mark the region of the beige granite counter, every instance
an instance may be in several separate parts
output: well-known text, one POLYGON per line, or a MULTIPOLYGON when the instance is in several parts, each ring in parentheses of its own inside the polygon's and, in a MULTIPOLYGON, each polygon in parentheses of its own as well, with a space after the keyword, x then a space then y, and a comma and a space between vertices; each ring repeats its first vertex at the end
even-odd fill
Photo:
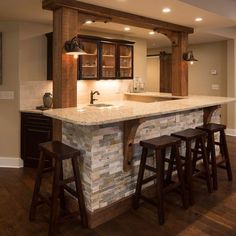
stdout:
MULTIPOLYGON (((236 98, 221 97, 205 96, 190 96, 186 97, 181 97, 181 99, 169 100, 165 101, 149 102, 139 102, 126 100, 117 102, 106 102, 114 106, 104 107, 96 107, 88 106, 88 104, 81 104, 76 107, 70 108, 55 109, 47 111, 43 111, 43 114, 50 117, 64 121, 79 125, 89 126, 94 125, 98 125, 112 123, 140 118, 149 117, 178 112, 213 106, 235 101, 236 101, 236 98)), ((171 94, 151 93, 138 93, 133 94, 129 93, 129 95, 150 96, 158 98, 158 97, 175 98, 180 98, 178 97, 169 95, 171 94)))

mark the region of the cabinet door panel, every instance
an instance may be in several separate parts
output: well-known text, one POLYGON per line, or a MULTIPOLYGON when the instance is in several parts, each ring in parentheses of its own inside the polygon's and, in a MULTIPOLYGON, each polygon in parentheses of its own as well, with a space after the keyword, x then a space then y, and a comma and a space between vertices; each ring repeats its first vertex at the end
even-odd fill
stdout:
POLYGON ((117 77, 116 72, 117 72, 116 67, 116 44, 112 43, 101 43, 101 59, 102 63, 101 68, 101 78, 104 79, 114 79, 117 77))
MULTIPOLYGON (((40 154, 39 151, 38 144, 43 142, 50 141, 51 139, 51 131, 47 129, 43 130, 44 129, 38 129, 34 127, 29 126, 25 126, 24 129, 24 141, 23 139, 24 146, 21 148, 23 148, 24 158, 24 166, 37 167, 38 163, 39 155, 40 154)), ((49 160, 46 160, 46 166, 50 166, 51 164, 49 160)))
MULTIPOLYGON (((23 113, 21 115, 21 158, 22 158, 24 162, 24 166, 29 167, 37 167, 38 165, 39 153, 39 149, 38 147, 39 143, 50 141, 52 140, 52 119, 48 117, 42 116, 41 114, 23 113)), ((52 162, 51 160, 47 158, 45 163, 46 167, 48 167, 52 166, 52 162)))
POLYGON ((82 40, 80 43, 81 47, 87 54, 85 55, 81 55, 79 58, 79 79, 98 79, 99 75, 98 74, 98 44, 97 42, 89 41, 82 40))
POLYGON ((119 45, 119 77, 122 79, 129 79, 133 78, 133 46, 127 45, 119 45))
POLYGON ((119 77, 122 79, 129 79, 133 78, 133 46, 127 45, 119 45, 119 77))

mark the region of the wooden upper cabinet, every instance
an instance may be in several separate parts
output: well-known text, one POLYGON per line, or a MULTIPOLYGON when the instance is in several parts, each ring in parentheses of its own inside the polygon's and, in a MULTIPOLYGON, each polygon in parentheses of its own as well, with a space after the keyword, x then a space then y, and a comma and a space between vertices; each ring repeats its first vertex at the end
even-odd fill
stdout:
POLYGON ((133 46, 134 42, 127 41, 123 40, 110 39, 91 36, 80 35, 80 45, 83 50, 88 54, 86 55, 81 55, 78 60, 78 66, 79 70, 78 77, 79 80, 96 80, 119 79, 133 79, 133 46))

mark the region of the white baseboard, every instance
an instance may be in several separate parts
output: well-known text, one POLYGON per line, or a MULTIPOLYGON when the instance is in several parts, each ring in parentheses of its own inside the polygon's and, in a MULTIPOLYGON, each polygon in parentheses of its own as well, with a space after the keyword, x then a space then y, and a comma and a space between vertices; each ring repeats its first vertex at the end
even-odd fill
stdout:
POLYGON ((236 129, 226 129, 226 135, 232 136, 236 136, 236 129))
POLYGON ((0 157, 0 168, 22 168, 23 166, 23 160, 20 158, 3 157, 2 157, 0 157))

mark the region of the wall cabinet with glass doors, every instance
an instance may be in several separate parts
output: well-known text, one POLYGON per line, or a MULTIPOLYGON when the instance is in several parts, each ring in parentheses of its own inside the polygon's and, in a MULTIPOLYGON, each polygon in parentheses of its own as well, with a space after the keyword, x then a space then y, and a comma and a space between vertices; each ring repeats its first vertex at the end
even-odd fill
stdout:
POLYGON ((119 79, 133 79, 133 42, 125 41, 124 40, 106 39, 97 37, 87 36, 79 36, 80 40, 80 45, 83 50, 88 54, 84 55, 81 55, 78 60, 78 80, 96 80, 119 79))

